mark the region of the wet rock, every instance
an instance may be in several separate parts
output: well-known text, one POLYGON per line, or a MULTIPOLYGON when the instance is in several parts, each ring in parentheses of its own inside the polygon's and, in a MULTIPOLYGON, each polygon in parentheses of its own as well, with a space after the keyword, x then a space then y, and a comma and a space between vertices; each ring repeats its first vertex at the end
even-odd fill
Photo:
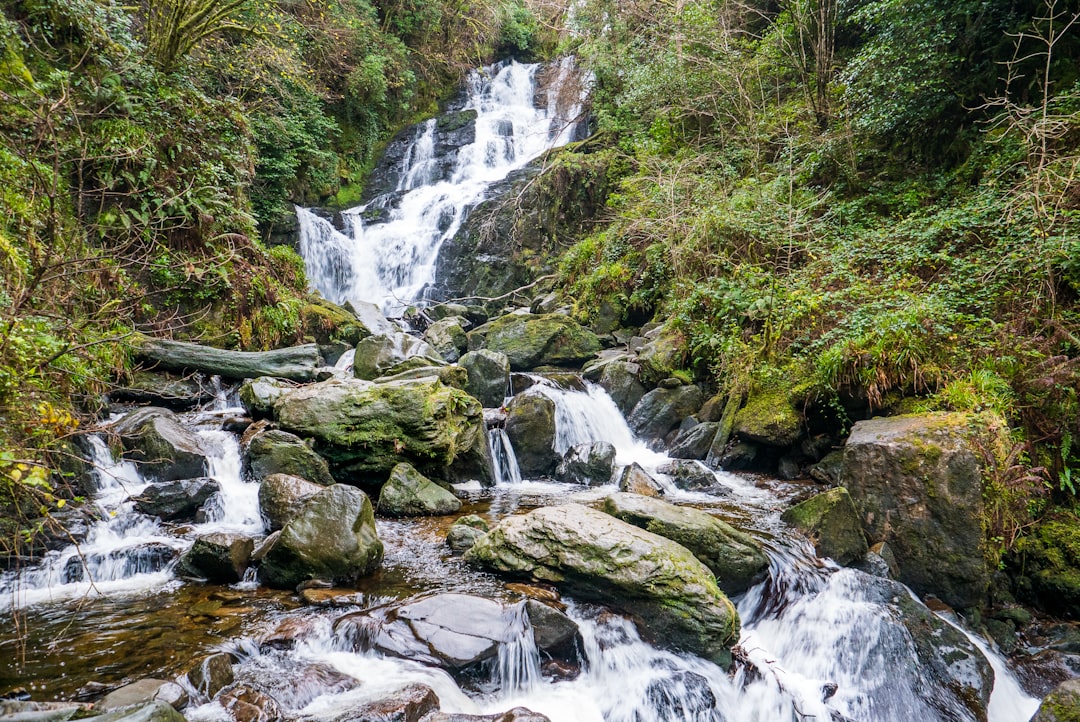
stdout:
POLYGON ((840 449, 827 454, 816 464, 809 469, 809 474, 811 478, 819 483, 830 485, 840 484, 843 470, 843 460, 844 452, 840 449))
POLYGON ((311 579, 325 579, 340 583, 351 583, 372 571, 382 562, 383 546, 376 533, 373 509, 367 495, 354 487, 335 485, 321 491, 307 502, 299 514, 285 525, 276 541, 266 552, 260 565, 259 576, 266 585, 282 588, 294 588, 303 581, 311 579))
POLYGON ((894 556, 886 543, 881 542, 871 546, 862 561, 851 566, 869 574, 894 580, 898 572, 894 556))
POLYGON ((164 569, 177 558, 178 552, 173 547, 157 542, 148 542, 105 552, 87 552, 69 558, 62 573, 62 583, 78 582, 87 579, 86 568, 95 569, 103 565, 118 566, 122 568, 120 575, 124 577, 141 573, 155 573, 164 569))
POLYGON ((383 515, 392 517, 446 515, 458 512, 462 503, 452 493, 430 481, 407 463, 401 463, 392 468, 388 481, 382 486, 378 502, 378 512, 383 515))
POLYGON ((802 416, 793 406, 786 391, 782 390, 769 390, 752 393, 743 408, 739 410, 734 419, 733 432, 742 440, 773 447, 786 448, 796 443, 801 435, 802 427, 802 416))
POLYGON ((423 722, 551 722, 550 718, 523 707, 516 707, 506 712, 490 715, 478 715, 435 713, 423 722))
POLYGON ((353 721, 358 722, 420 722, 427 719, 427 715, 438 711, 440 702, 434 690, 423 684, 411 684, 386 698, 366 705, 339 718, 339 722, 353 721))
POLYGON ((719 467, 725 470, 734 471, 744 471, 756 469, 758 454, 758 446, 748 442, 738 441, 727 446, 719 457, 719 467))
POLYGON ((686 339, 680 331, 661 326, 647 331, 644 326, 641 333, 646 337, 637 352, 638 360, 642 368, 642 379, 653 384, 671 376, 682 368, 688 353, 686 339))
POLYGON ((561 314, 530 315, 509 314, 484 324, 468 334, 470 350, 485 348, 489 350, 504 353, 508 359, 512 370, 521 371, 530 370, 543 365, 564 366, 580 364, 592 358, 600 349, 600 341, 593 333, 570 318, 561 314))
POLYGON ((253 475, 259 479, 265 479, 274 474, 284 474, 298 477, 321 486, 330 486, 336 483, 325 460, 296 435, 280 430, 272 429, 256 434, 249 439, 244 449, 245 462, 253 475))
POLYGON ((375 379, 375 383, 382 384, 424 379, 441 381, 444 385, 465 391, 468 384, 468 371, 461 366, 431 366, 427 360, 418 358, 398 365, 389 370, 389 374, 375 379), (398 370, 405 367, 409 367, 404 370, 398 370))
POLYGON ((574 504, 541 508, 527 514, 508 517, 475 544, 465 559, 506 574, 550 582, 583 598, 605 602, 637 616, 644 634, 662 643, 687 650, 726 666, 730 663, 730 647, 738 639, 739 621, 733 606, 716 585, 713 574, 683 546, 619 520, 600 511, 574 504))
POLYGON ((136 462, 144 476, 160 481, 190 479, 204 476, 209 468, 207 452, 198 436, 183 425, 175 415, 166 409, 148 407, 134 411, 113 424, 111 430, 119 436, 124 449, 124 458, 136 462))
POLYGON ((686 460, 676 460, 657 467, 657 472, 669 476, 676 487, 686 491, 709 491, 713 493, 730 493, 729 489, 718 484, 714 472, 698 461, 686 460))
POLYGON ((452 363, 457 362, 463 353, 468 350, 468 339, 460 318, 452 317, 437 321, 430 325, 424 333, 423 339, 429 345, 447 362, 452 363))
POLYGON ((258 496, 260 511, 269 531, 277 531, 300 512, 306 502, 325 488, 300 477, 287 474, 270 474, 264 478, 259 487, 258 496))
POLYGON ((567 451, 555 470, 555 478, 560 481, 590 486, 600 486, 610 483, 616 454, 615 448, 610 442, 598 441, 574 446, 567 451))
POLYGON ((537 394, 521 394, 513 398, 509 404, 505 430, 513 446, 522 475, 531 478, 551 474, 559 460, 554 448, 556 431, 555 424, 555 403, 549 399, 537 394))
POLYGON ((152 701, 159 701, 164 702, 177 710, 182 710, 188 703, 189 697, 186 691, 177 683, 161 679, 145 678, 119 688, 111 692, 95 704, 95 709, 103 711, 112 710, 152 701))
POLYGON ((791 455, 785 455, 779 458, 777 465, 777 478, 788 481, 797 479, 802 475, 801 466, 797 458, 791 455))
POLYGON ((298 642, 302 641, 318 633, 320 628, 319 620, 315 616, 305 615, 285 618, 277 623, 275 627, 258 639, 260 649, 265 650, 269 649, 286 650, 294 648, 298 642))
POLYGON ((463 553, 473 546, 478 539, 489 531, 489 526, 485 520, 476 515, 467 515, 456 520, 447 533, 447 543, 453 551, 463 553))
POLYGON ((268 377, 261 377, 245 381, 241 386, 239 392, 240 400, 245 410, 254 418, 268 418, 272 416, 274 403, 286 392, 295 388, 296 384, 283 379, 268 377))
POLYGON ((0 699, 0 719, 15 722, 63 722, 76 716, 85 717, 89 711, 88 705, 64 702, 39 702, 23 700, 0 699))
POLYGON ((188 680, 191 685, 202 698, 208 700, 212 699, 224 688, 234 681, 233 658, 228 653, 215 653, 207 656, 198 662, 187 674, 188 680))
POLYGON ((155 368, 168 371, 181 371, 194 370, 231 379, 255 378, 263 376, 282 378, 303 382, 315 380, 318 371, 324 364, 316 344, 307 345, 262 352, 249 352, 221 349, 185 342, 147 338, 135 344, 135 354, 139 359, 153 364, 155 368))
POLYGON ((1007 559, 1015 579, 1015 588, 1020 598, 1052 613, 1070 618, 1080 617, 1080 535, 1080 524, 1074 514, 1060 512, 1046 517, 1016 541, 1007 559))
POLYGON ((155 700, 144 704, 111 710, 101 715, 93 717, 94 722, 186 722, 184 716, 167 703, 159 700, 155 700))
POLYGON ((485 408, 500 407, 508 393, 510 373, 509 360, 505 354, 485 349, 481 349, 464 354, 458 363, 468 371, 466 391, 480 401, 485 408))
POLYGON ((702 391, 696 386, 691 385, 668 389, 657 388, 644 395, 634 408, 628 419, 628 424, 637 436, 654 443, 660 441, 685 418, 698 410, 702 402, 702 391))
POLYGON ((464 392, 429 378, 419 380, 375 385, 361 380, 333 380, 302 387, 284 396, 276 406, 277 421, 282 427, 315 440, 315 450, 328 460, 335 476, 357 482, 381 483, 398 463, 407 461, 429 478, 452 482, 475 479, 484 484, 494 483, 491 460, 480 402, 464 392))
POLYGON ((626 492, 643 496, 656 497, 664 494, 663 487, 636 462, 623 468, 619 474, 617 485, 620 492, 626 492))
POLYGON ((725 593, 734 594, 744 591, 767 574, 769 560, 762 547, 754 538, 704 511, 675 505, 659 500, 633 494, 617 493, 605 498, 602 507, 603 511, 621 520, 676 542, 687 548, 714 573, 717 583, 725 593))
POLYGON ((354 358, 353 369, 356 378, 370 380, 393 373, 392 368, 411 359, 419 359, 428 366, 445 363, 441 355, 425 342, 401 332, 389 334, 379 334, 367 337, 357 344, 354 358))
POLYGON ((226 710, 236 722, 278 722, 284 718, 280 705, 273 697, 261 691, 246 685, 238 684, 223 691, 216 701, 226 710))
POLYGON ((677 671, 653 681, 646 688, 645 696, 656 717, 665 720, 701 720, 702 722, 714 720, 717 701, 705 677, 689 671, 677 671))
POLYGON ((1031 722, 1073 722, 1080 719, 1080 678, 1064 682, 1054 689, 1042 702, 1031 722))
POLYGON ((157 517, 164 521, 185 520, 193 520, 199 508, 221 489, 219 483, 210 477, 202 478, 168 481, 150 485, 143 490, 138 497, 134 497, 136 510, 144 514, 157 517))
POLYGON ((703 422, 679 433, 669 449, 668 454, 671 458, 680 459, 703 460, 707 455, 720 424, 716 422, 703 422))
MULTIPOLYGON (((517 640, 530 620, 520 605, 508 605, 492 600, 471 595, 446 593, 346 615, 335 622, 335 631, 347 637, 361 650, 374 649, 384 654, 420 662, 456 673, 498 656, 500 646, 517 640)), ((565 639, 548 616, 543 618, 546 632, 541 638, 565 647, 565 639)), ((538 648, 550 655, 554 650, 542 646, 537 639, 538 648)))
POLYGON ((624 416, 629 415, 633 409, 645 394, 646 389, 639 379, 640 365, 627 360, 615 360, 605 366, 599 380, 599 385, 605 389, 624 416))
POLYGON ((984 600, 989 580, 983 526, 982 476, 978 458, 967 442, 972 417, 961 414, 931 414, 872 419, 855 423, 844 450, 843 484, 849 491, 861 518, 863 530, 871 542, 887 541, 896 558, 899 580, 921 594, 934 594, 951 606, 962 608, 977 606, 984 600))
POLYGON ((807 534, 811 539, 819 556, 832 558, 842 565, 849 565, 861 559, 866 555, 868 548, 861 526, 859 515, 846 488, 838 487, 810 498, 783 512, 782 520, 807 534))
POLYGON ((242 580, 254 548, 254 541, 249 537, 234 533, 216 532, 198 537, 190 549, 181 558, 181 567, 190 574, 218 583, 234 583, 242 580))
POLYGON ((180 377, 170 374, 136 370, 131 372, 129 377, 123 385, 110 391, 109 396, 110 400, 152 405, 178 411, 185 411, 212 400, 214 396, 214 390, 197 376, 186 376, 180 377))
POLYGON ((572 660, 576 662, 583 643, 578 625, 563 612, 548 604, 529 598, 525 603, 525 608, 537 647, 550 657, 565 661, 572 660))

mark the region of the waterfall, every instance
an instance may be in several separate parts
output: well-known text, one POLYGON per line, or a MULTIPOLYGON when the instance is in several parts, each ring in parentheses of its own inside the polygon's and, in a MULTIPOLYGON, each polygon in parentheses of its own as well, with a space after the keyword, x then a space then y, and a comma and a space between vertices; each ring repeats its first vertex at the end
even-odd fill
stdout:
POLYGON ((525 603, 521 602, 506 609, 508 637, 499 645, 498 652, 496 681, 502 694, 527 692, 535 688, 541 682, 540 661, 539 653, 525 603))
POLYGON ((496 485, 520 484, 522 479, 518 462, 509 438, 502 428, 493 428, 488 431, 488 441, 491 452, 496 485))
POLYGON ((479 70, 469 74, 464 114, 475 114, 474 139, 458 149, 448 169, 441 170, 450 159, 437 156, 437 122, 433 119, 416 127, 403 156, 395 191, 342 213, 344 232, 309 210, 297 208, 301 250, 310 283, 326 298, 337 303, 366 300, 381 306, 389 314, 397 315, 410 302, 420 299, 425 288, 434 280, 436 259, 442 244, 458 231, 469 209, 484 198, 488 188, 550 148, 567 143, 573 133, 573 120, 580 111, 580 97, 567 104, 564 90, 573 74, 573 63, 569 59, 556 67, 546 92, 548 101, 537 108, 539 65, 526 65, 511 61, 479 70))

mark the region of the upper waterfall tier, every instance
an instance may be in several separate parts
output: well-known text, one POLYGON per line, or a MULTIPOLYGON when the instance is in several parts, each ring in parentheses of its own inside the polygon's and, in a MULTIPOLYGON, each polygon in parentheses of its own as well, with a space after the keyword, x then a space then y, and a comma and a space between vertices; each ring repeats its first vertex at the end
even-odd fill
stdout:
POLYGON ((509 62, 481 69, 469 74, 464 107, 413 127, 390 146, 382 168, 370 184, 381 193, 365 204, 342 212, 344 233, 325 219, 305 209, 298 209, 301 251, 311 284, 326 298, 335 302, 366 301, 378 304, 389 314, 396 314, 409 303, 421 299, 434 278, 439 249, 458 231, 470 208, 485 198, 488 189, 550 148, 565 144, 574 136, 582 94, 573 88, 574 68, 570 59, 550 67, 509 62))

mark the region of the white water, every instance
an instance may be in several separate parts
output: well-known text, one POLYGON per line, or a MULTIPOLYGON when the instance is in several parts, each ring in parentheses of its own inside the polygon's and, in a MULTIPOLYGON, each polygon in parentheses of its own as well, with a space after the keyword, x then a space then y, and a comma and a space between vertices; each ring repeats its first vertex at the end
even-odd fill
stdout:
POLYGON ((510 62, 470 73, 466 109, 476 111, 475 141, 459 150, 448 178, 436 178, 438 160, 435 156, 435 119, 418 127, 404 158, 397 186, 398 191, 342 213, 347 232, 339 232, 330 222, 305 209, 297 208, 300 231, 300 248, 311 284, 326 298, 335 302, 370 301, 396 316, 410 302, 421 298, 423 290, 434 281, 436 259, 443 243, 458 231, 469 209, 483 199, 488 188, 548 149, 567 143, 574 131, 572 120, 579 112, 580 97, 568 109, 559 92, 574 70, 569 59, 560 64, 548 91, 546 109, 537 108, 535 101, 540 66, 510 62), (388 215, 385 220, 365 222, 363 213, 377 209, 388 215))
POLYGON ((496 486, 501 486, 509 484, 520 484, 522 480, 520 469, 515 453, 509 438, 502 428, 493 428, 488 431, 488 441, 491 452, 496 486))

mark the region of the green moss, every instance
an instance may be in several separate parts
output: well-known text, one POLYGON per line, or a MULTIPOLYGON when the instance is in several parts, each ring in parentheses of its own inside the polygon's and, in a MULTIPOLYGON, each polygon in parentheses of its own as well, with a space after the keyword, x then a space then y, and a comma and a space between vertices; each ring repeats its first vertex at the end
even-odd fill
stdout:
POLYGON ((785 447, 795 443, 800 435, 803 421, 802 416, 792 405, 788 391, 784 389, 771 388, 759 391, 751 391, 746 403, 735 416, 733 431, 745 439, 780 447, 785 447))

